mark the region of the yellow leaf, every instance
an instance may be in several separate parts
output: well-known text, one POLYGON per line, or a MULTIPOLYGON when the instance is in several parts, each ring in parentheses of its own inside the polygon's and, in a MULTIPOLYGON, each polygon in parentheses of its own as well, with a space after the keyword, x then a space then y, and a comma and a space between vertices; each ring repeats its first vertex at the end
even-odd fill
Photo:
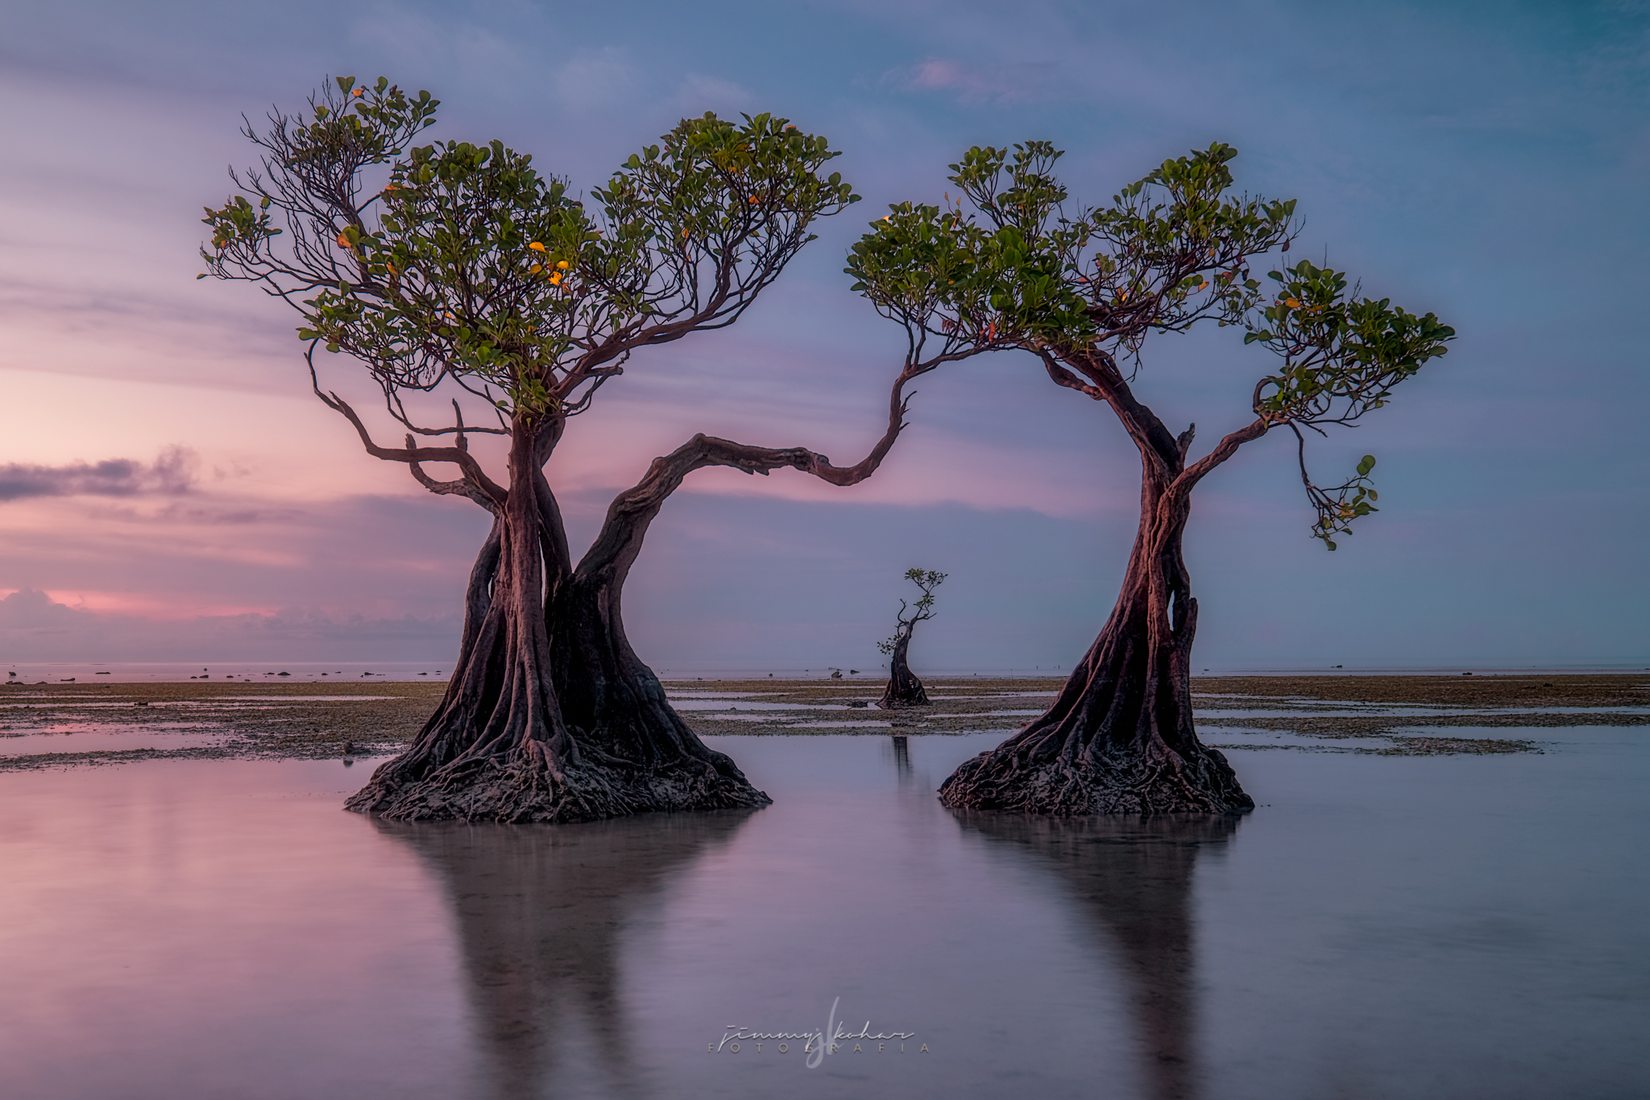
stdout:
POLYGON ((538 241, 531 241, 528 246, 533 251, 543 252, 546 250, 545 245, 538 241))
POLYGON ((535 263, 530 266, 530 273, 537 274, 543 270, 542 264, 535 263))
POLYGON ((550 280, 551 285, 555 286, 559 286, 563 279, 561 272, 557 272, 551 275, 550 280))
POLYGON ((561 260, 556 263, 556 268, 561 271, 566 271, 570 266, 567 260, 561 260))

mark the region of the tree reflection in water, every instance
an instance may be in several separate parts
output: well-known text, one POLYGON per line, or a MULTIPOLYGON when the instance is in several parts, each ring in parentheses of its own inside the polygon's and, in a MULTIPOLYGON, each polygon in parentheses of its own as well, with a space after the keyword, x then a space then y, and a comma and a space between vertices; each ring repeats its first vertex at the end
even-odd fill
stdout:
POLYGON ((1138 1024, 1144 1094, 1158 1100, 1193 1100, 1201 1094, 1197 1063, 1197 1002, 1192 880, 1196 861, 1210 853, 1223 854, 1241 819, 1233 815, 1086 816, 1065 818, 982 812, 957 812, 964 833, 977 835, 1021 864, 1031 864, 1046 872, 1075 906, 1080 921, 1113 947, 1125 982, 1124 998, 1138 1024))
POLYGON ((910 758, 908 736, 903 734, 893 734, 890 739, 892 756, 900 786, 908 786, 912 779, 912 766, 910 758))
POLYGON ((725 846, 751 815, 747 810, 686 814, 656 814, 577 825, 541 826, 406 824, 378 821, 379 828, 414 850, 443 887, 453 912, 478 1044, 486 1058, 495 1096, 517 1100, 589 1089, 598 1095, 634 1096, 645 1094, 635 1057, 636 1036, 625 1002, 624 958, 634 931, 660 915, 670 886, 704 856, 725 846), (598 1064, 604 1082, 558 1080, 572 1061, 598 1064), (569 1058, 585 1042, 589 1057, 569 1058))

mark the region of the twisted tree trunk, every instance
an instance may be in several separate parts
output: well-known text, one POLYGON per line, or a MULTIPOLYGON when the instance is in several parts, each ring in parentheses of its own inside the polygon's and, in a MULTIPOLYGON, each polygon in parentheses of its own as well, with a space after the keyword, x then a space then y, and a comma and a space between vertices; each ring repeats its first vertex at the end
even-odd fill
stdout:
POLYGON ((1188 482, 1176 483, 1188 437, 1169 454, 1149 453, 1144 468, 1140 525, 1118 600, 1105 626, 1048 711, 999 747, 962 764, 939 789, 942 802, 955 808, 996 809, 1064 815, 1100 813, 1241 812, 1254 808, 1221 752, 1202 745, 1194 731, 1190 687, 1190 655, 1198 612, 1180 547, 1190 507, 1188 482))
POLYGON ((400 820, 585 821, 649 811, 756 807, 771 801, 750 784, 729 758, 706 747, 668 706, 658 680, 629 650, 618 617, 621 573, 574 577, 559 514, 542 474, 543 446, 529 424, 512 435, 510 489, 470 577, 461 652, 446 694, 408 751, 378 768, 368 785, 346 802, 349 808, 400 820))
POLYGON ((566 414, 517 414, 510 427, 510 484, 507 489, 486 478, 459 437, 454 447, 385 448, 374 443, 355 411, 333 394, 322 397, 354 424, 370 454, 408 463, 416 479, 434 493, 465 495, 493 513, 494 527, 473 568, 468 588, 461 652, 443 701, 406 752, 378 768, 368 785, 346 801, 347 808, 402 820, 585 821, 644 812, 760 807, 772 801, 749 782, 729 757, 706 747, 669 705, 658 679, 628 645, 621 618, 621 591, 653 519, 689 472, 715 465, 759 475, 790 467, 837 486, 852 486, 875 472, 904 427, 905 385, 939 365, 973 353, 957 352, 907 364, 892 384, 887 428, 863 460, 843 467, 806 448, 761 448, 701 434, 654 462, 639 483, 615 497, 598 537, 574 569, 559 508, 542 471, 565 427, 566 414), (462 478, 438 482, 422 470, 424 460, 458 464, 462 478))
POLYGON ((549 617, 553 649, 559 656, 553 672, 565 722, 583 732, 583 742, 634 774, 648 776, 648 793, 655 809, 707 809, 766 805, 771 800, 751 786, 729 756, 708 748, 667 701, 665 690, 652 670, 634 652, 625 635, 619 606, 623 580, 580 574, 574 576, 556 592, 549 617))
POLYGON ((931 704, 922 681, 910 670, 908 662, 908 650, 914 627, 913 623, 900 625, 896 632, 890 656, 890 676, 878 706, 884 709, 894 709, 927 706, 931 704))

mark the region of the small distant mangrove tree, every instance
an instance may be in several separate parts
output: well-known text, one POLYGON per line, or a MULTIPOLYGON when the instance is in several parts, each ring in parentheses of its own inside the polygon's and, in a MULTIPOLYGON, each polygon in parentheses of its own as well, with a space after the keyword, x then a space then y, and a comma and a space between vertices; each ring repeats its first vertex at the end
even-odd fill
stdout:
POLYGON ((878 706, 884 709, 918 707, 931 705, 923 683, 910 669, 908 661, 909 647, 916 624, 934 617, 935 591, 948 575, 943 572, 911 568, 903 575, 918 588, 920 595, 913 605, 901 598, 894 631, 888 638, 878 643, 878 649, 889 657, 889 679, 878 706))

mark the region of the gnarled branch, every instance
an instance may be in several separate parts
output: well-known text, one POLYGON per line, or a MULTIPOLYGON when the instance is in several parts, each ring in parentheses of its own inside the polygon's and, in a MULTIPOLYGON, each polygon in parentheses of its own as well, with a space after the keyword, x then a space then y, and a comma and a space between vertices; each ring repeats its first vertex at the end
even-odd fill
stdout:
POLYGON ((359 415, 346 401, 334 392, 321 390, 313 358, 315 346, 313 342, 306 353, 311 375, 313 391, 322 402, 344 417, 354 427, 368 455, 385 460, 407 463, 417 481, 433 492, 468 495, 490 509, 502 507, 507 498, 507 491, 490 478, 470 453, 460 434, 456 445, 436 447, 417 445, 413 437, 408 434, 405 448, 388 448, 377 443, 359 415), (435 481, 421 468, 424 463, 448 463, 458 466, 463 475, 464 488, 448 488, 455 483, 435 481))
POLYGON ((1171 483, 1168 490, 1169 495, 1183 496, 1191 491, 1199 481, 1215 468, 1231 457, 1244 444, 1262 436, 1274 425, 1271 420, 1258 416, 1255 420, 1227 434, 1204 456, 1184 469, 1171 483))
POLYGON ((667 499, 692 471, 709 466, 722 466, 764 476, 778 469, 793 468, 836 486, 851 486, 871 476, 880 466, 904 427, 910 396, 904 391, 911 381, 945 363, 965 359, 979 352, 974 349, 949 352, 921 362, 907 362, 890 389, 888 421, 883 435, 860 462, 846 466, 834 465, 827 456, 802 447, 769 448, 698 434, 669 454, 655 459, 643 479, 612 501, 601 531, 576 570, 582 578, 605 574, 611 579, 622 578, 634 561, 647 529, 667 499))

